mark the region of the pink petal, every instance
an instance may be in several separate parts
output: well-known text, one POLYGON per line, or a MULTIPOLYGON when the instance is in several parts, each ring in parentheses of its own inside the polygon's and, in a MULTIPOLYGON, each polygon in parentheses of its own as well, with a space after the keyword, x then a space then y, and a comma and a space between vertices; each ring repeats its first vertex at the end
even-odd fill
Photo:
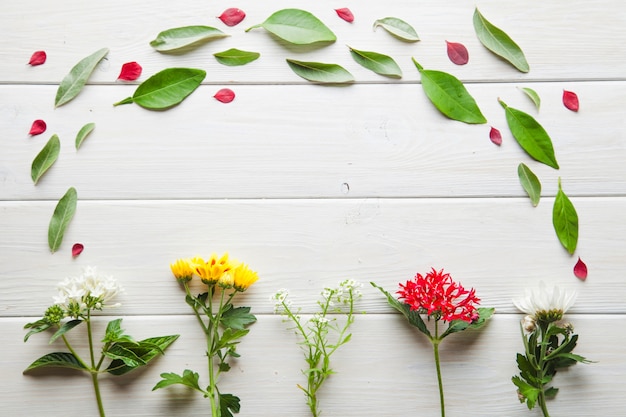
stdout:
POLYGON ((579 110, 579 101, 577 96, 576 93, 569 91, 564 90, 563 93, 563 103, 567 109, 576 112, 579 110))
POLYGON ((463 44, 459 43, 450 42, 446 41, 447 47, 447 53, 450 60, 454 63, 458 65, 464 65, 468 63, 469 59, 469 54, 466 48, 463 44))
POLYGON ((581 280, 586 280, 588 272, 586 264, 579 257, 577 262, 575 266, 574 267, 574 275, 581 280))
POLYGON ((233 101, 235 97, 235 93, 231 89, 225 88, 224 89, 220 89, 214 96, 214 98, 223 103, 229 103, 233 101))
POLYGON ((29 132, 29 135, 33 136, 38 135, 46 131, 47 126, 46 125, 45 121, 38 119, 33 122, 31 128, 29 132))
POLYGON ((75 243, 72 248, 72 256, 75 257, 76 257, 81 254, 84 248, 84 245, 80 243, 75 243))
POLYGON ((45 63, 47 56, 45 51, 37 51, 32 54, 28 64, 32 66, 36 66, 45 63))
POLYGON ((128 81, 132 81, 138 79, 142 72, 142 67, 136 62, 130 62, 123 64, 120 74, 117 79, 128 81))
POLYGON ((335 9, 336 12, 339 17, 347 22, 351 22, 350 23, 354 21, 354 16, 350 9, 348 8, 338 8, 340 9, 335 9))
POLYGON ((228 8, 218 17, 222 22, 228 26, 234 26, 241 22, 245 18, 246 14, 241 9, 235 8, 228 8))
POLYGON ((502 138, 501 134, 499 130, 493 127, 492 126, 489 135, 491 141, 495 144, 499 146, 502 144, 502 138))

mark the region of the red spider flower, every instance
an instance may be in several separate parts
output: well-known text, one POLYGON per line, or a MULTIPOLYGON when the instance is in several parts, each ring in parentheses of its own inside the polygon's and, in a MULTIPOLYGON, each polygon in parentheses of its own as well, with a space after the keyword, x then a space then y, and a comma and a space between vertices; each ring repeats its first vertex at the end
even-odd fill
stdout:
POLYGON ((415 279, 407 281, 404 285, 400 283, 399 299, 409 305, 411 309, 426 313, 436 319, 442 319, 448 322, 455 320, 461 320, 470 323, 478 318, 477 306, 481 300, 475 296, 475 289, 466 290, 460 283, 454 282, 449 274, 433 269, 424 276, 417 272, 415 279))

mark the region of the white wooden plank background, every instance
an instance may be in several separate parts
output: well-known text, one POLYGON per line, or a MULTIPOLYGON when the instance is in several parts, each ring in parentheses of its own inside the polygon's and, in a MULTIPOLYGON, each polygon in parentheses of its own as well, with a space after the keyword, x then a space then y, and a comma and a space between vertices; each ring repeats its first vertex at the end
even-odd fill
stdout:
MULTIPOLYGON (((241 416, 306 416, 308 411, 298 388, 303 361, 292 334, 273 312, 269 295, 286 286, 307 314, 312 312, 320 289, 347 277, 376 282, 389 289, 429 267, 445 268, 465 285, 475 287, 485 306, 496 306, 498 314, 482 332, 451 336, 443 345, 443 368, 448 416, 539 416, 518 403, 510 377, 516 373, 515 354, 522 349, 517 314, 510 300, 541 280, 579 290, 579 298, 569 318, 581 336, 577 352, 598 362, 571 368, 554 379, 561 390, 549 406, 553 416, 626 416, 624 341, 626 253, 626 120, 626 60, 620 50, 626 39, 626 7, 619 1, 483 1, 479 3, 395 0, 346 4, 318 1, 158 2, 112 0, 98 3, 35 0, 5 4, 0 18, 0 298, 2 416, 97 414, 88 379, 54 371, 24 376, 21 370, 51 348, 40 334, 23 344, 23 324, 39 317, 50 302, 57 282, 91 264, 117 277, 126 288, 122 307, 101 320, 123 316, 125 327, 138 337, 180 332, 181 338, 151 367, 123 378, 101 378, 107 415, 158 416, 206 414, 208 401, 179 389, 150 392, 160 373, 205 368, 202 341, 167 265, 177 258, 227 250, 259 271, 260 281, 241 298, 260 318, 241 346, 242 357, 221 383, 243 399, 241 416), (204 84, 181 105, 165 112, 151 112, 134 105, 112 107, 150 75, 171 65, 197 67, 208 71, 204 84), (443 118, 424 97, 411 56, 425 67, 451 72, 464 81, 490 122, 473 127, 443 118), (285 6, 311 10, 336 32, 339 41, 329 47, 296 49, 272 38, 264 30, 243 31, 285 6), (528 159, 509 133, 498 98, 535 116, 552 136, 561 169, 557 171, 528 159), (507 31, 524 49, 532 70, 522 75, 481 47, 473 31, 471 16, 476 6, 494 23, 507 31), (232 35, 182 55, 157 54, 148 44, 162 29, 206 23, 232 35), (558 177, 578 210, 581 225, 578 250, 570 257, 558 243, 550 220, 558 177), (111 50, 78 98, 57 110, 52 107, 57 84, 78 60, 103 46, 111 50), (358 82, 346 87, 311 86, 290 71, 284 58, 340 63, 353 73, 358 82), (78 209, 58 254, 47 249, 47 226, 56 202, 70 185, 78 188, 78 209), (369 72, 352 61, 346 45, 393 55, 405 73, 401 80, 390 80, 369 72), (53 132, 61 136, 62 150, 58 161, 35 187, 30 179, 30 163, 53 132), (384 16, 402 17, 415 27, 422 41, 410 45, 399 41, 371 23, 384 16), (515 169, 524 161, 542 178, 542 202, 533 209, 520 186, 515 169), (261 52, 260 60, 239 68, 220 66, 211 54, 233 47, 261 52), (470 51, 470 63, 462 68, 451 63, 445 54, 445 40, 463 42, 470 51), (227 7, 241 7, 248 15, 240 25, 229 29, 214 17, 227 7), (115 82, 122 63, 137 60, 145 70, 136 83, 115 82), (570 112, 560 103, 563 89, 576 91, 582 104, 579 113, 570 112), (72 146, 77 130, 89 121, 97 127, 78 152, 72 146), (571 272, 578 255, 591 268, 587 282, 579 282, 571 272), (238 98, 226 106, 211 96, 225 85, 235 90, 238 98), (46 49, 49 61, 37 68, 25 65, 33 51, 46 49), (532 87, 543 97, 539 112, 518 87, 532 87), (351 25, 339 19, 332 9, 349 6, 357 18, 351 25), (30 123, 40 118, 48 123, 47 133, 29 138, 30 123), (502 130, 505 143, 499 148, 487 139, 490 125, 502 130), (81 241, 87 249, 75 260, 70 256, 71 243, 81 241)), ((436 382, 430 345, 390 311, 378 292, 366 285, 352 341, 336 354, 335 374, 320 395, 325 416, 439 415, 436 382)))

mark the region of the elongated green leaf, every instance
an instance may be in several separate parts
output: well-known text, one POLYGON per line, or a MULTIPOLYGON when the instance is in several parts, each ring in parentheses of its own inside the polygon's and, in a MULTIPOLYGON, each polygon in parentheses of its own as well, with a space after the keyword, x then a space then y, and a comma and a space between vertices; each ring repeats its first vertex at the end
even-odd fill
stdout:
POLYGON ((55 107, 58 107, 70 101, 78 95, 85 85, 88 79, 99 62, 106 56, 110 49, 107 48, 103 48, 84 58, 76 64, 64 78, 58 87, 55 99, 55 107))
POLYGON ((103 352, 105 356, 111 359, 117 360, 121 360, 125 365, 131 368, 134 368, 145 365, 145 361, 142 360, 134 351, 123 344, 116 343, 103 352))
POLYGON ((114 375, 121 375, 129 372, 135 369, 142 364, 146 364, 153 360, 156 356, 163 353, 180 335, 171 335, 169 336, 162 336, 145 339, 136 343, 122 343, 121 345, 134 353, 134 355, 140 359, 137 366, 130 366, 124 362, 121 358, 113 360, 106 371, 114 375))
POLYGON ((33 322, 27 323, 24 327, 24 329, 32 329, 24 336, 24 343, 28 340, 31 335, 42 332, 48 329, 54 325, 48 320, 43 318, 33 322))
POLYGON ((374 52, 357 50, 351 47, 349 47, 352 56, 355 61, 364 67, 378 74, 395 78, 402 78, 402 71, 393 58, 386 55, 374 52))
POLYGON ((77 134, 75 142, 75 146, 76 150, 78 150, 88 135, 93 131, 95 127, 95 123, 87 123, 81 128, 77 134))
POLYGON ((82 320, 75 319, 64 323, 53 335, 50 339, 48 343, 52 343, 57 339, 75 327, 79 325, 84 321, 82 320))
POLYGON ((415 327, 423 333, 430 338, 431 334, 423 320, 417 310, 411 310, 410 305, 402 302, 392 296, 389 292, 378 286, 373 282, 369 282, 373 287, 379 289, 386 297, 389 305, 397 311, 403 314, 410 324, 415 327))
POLYGON ((398 18, 392 17, 386 17, 386 18, 375 20, 373 27, 375 29, 380 26, 394 36, 402 40, 409 42, 415 42, 419 41, 419 37, 415 30, 411 25, 404 21, 398 18))
POLYGON ((533 206, 537 206, 539 204, 541 192, 541 184, 537 176, 531 171, 529 167, 522 163, 520 163, 518 167, 518 176, 521 184, 531 200, 533 206))
POLYGON ((314 62, 304 62, 291 59, 287 59, 287 63, 294 72, 301 77, 309 81, 327 84, 349 83, 354 81, 352 74, 337 64, 333 64, 314 62))
POLYGON ((561 180, 559 177, 558 186, 558 191, 556 195, 553 207, 553 225, 559 240, 565 249, 571 254, 573 254, 577 246, 579 224, 578 226, 578 216, 574 206, 562 189, 561 180))
POLYGON ((440 337, 442 339, 453 333, 455 333, 469 329, 477 329, 483 327, 486 323, 488 319, 492 316, 495 311, 495 308, 487 308, 481 307, 477 309, 478 317, 477 319, 471 323, 469 323, 463 320, 454 320, 450 322, 448 327, 445 331, 440 337))
POLYGON ((60 151, 60 141, 58 136, 54 134, 34 159, 31 166, 31 177, 35 185, 41 177, 54 163, 57 159, 60 151))
POLYGON ((65 231, 75 213, 77 202, 77 193, 75 187, 70 187, 57 204, 49 224, 48 235, 48 241, 50 250, 54 253, 61 245, 65 231))
POLYGON ((87 370, 75 356, 68 352, 56 352, 54 353, 46 354, 35 361, 25 369, 25 373, 34 369, 45 367, 58 367, 74 369, 83 371, 87 370))
POLYGON ((218 62, 224 65, 231 66, 237 66, 244 65, 253 61, 260 57, 260 53, 240 50, 239 49, 231 48, 231 49, 213 54, 218 62))
POLYGON ((539 110, 541 102, 541 101, 540 97, 536 91, 530 88, 525 87, 520 89, 533 101, 538 111, 539 110))
POLYGON ((431 70, 426 70, 413 58, 414 63, 420 73, 422 86, 426 95, 439 111, 449 118, 455 120, 470 124, 483 124, 487 122, 472 96, 468 92, 462 82, 452 75, 444 72, 431 70))
POLYGON ((274 13, 263 22, 246 29, 246 33, 252 29, 261 27, 278 37, 292 44, 301 45, 311 44, 321 42, 326 42, 330 43, 336 41, 336 37, 334 33, 316 17, 309 12, 298 9, 284 9, 274 13))
POLYGON ((203 43, 211 40, 223 38, 229 35, 216 28, 208 26, 185 26, 166 30, 159 33, 156 38, 149 43, 154 49, 160 52, 167 52, 179 50, 185 48, 190 49, 203 43))
POLYGON ((132 96, 114 104, 115 106, 123 104, 135 103, 147 109, 166 109, 180 103, 200 85, 206 76, 206 71, 200 69, 184 68, 168 68, 157 73, 149 78, 139 85, 132 96))
POLYGON ((545 164, 555 169, 559 169, 551 139, 543 127, 530 115, 520 110, 507 106, 503 101, 499 99, 500 103, 505 110, 506 118, 510 131, 516 140, 529 156, 540 162, 545 164))
POLYGON ((483 45, 489 50, 507 61, 520 71, 525 73, 529 71, 529 65, 521 48, 503 31, 487 21, 476 7, 473 18, 473 25, 478 38, 483 45))

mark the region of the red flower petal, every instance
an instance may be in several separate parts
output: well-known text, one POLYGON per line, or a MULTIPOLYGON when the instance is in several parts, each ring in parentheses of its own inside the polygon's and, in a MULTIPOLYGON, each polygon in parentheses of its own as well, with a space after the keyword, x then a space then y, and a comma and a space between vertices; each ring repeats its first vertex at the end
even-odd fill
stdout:
POLYGON ((229 103, 233 101, 235 97, 235 93, 231 89, 225 88, 224 89, 220 89, 214 96, 214 98, 223 103, 229 103))
POLYGON ((501 134, 499 130, 493 127, 492 126, 489 135, 491 141, 495 144, 499 146, 502 144, 502 138, 501 134))
POLYGON ((588 272, 586 264, 579 257, 577 262, 575 266, 574 267, 574 275, 581 280, 586 280, 588 272))
POLYGON ((32 136, 41 134, 41 133, 45 132, 47 127, 45 121, 38 119, 33 122, 31 128, 29 132, 29 135, 33 135, 32 136))
POLYGON ((576 93, 569 91, 564 90, 563 93, 563 103, 565 107, 572 111, 577 112, 579 109, 579 101, 577 96, 576 93))
POLYGON ((464 65, 468 63, 469 59, 469 54, 466 48, 463 44, 459 43, 450 42, 446 41, 447 47, 447 53, 450 60, 454 63, 458 65, 464 65))
POLYGON ((351 22, 350 23, 354 21, 354 16, 350 9, 348 8, 338 8, 340 9, 335 9, 336 12, 339 17, 347 22, 351 22))
POLYGON ((32 54, 32 55, 28 64, 32 65, 30 66, 35 66, 40 65, 45 63, 47 56, 45 51, 37 51, 32 54))
POLYGON ((138 79, 142 72, 142 67, 136 62, 130 62, 123 64, 120 74, 117 79, 128 81, 132 81, 138 79))
POLYGON ((75 243, 72 248, 72 256, 75 257, 76 257, 81 254, 84 248, 84 245, 80 243, 75 243))
POLYGON ((228 26, 234 26, 241 22, 245 18, 246 14, 241 9, 235 8, 228 8, 218 17, 222 22, 228 26))

